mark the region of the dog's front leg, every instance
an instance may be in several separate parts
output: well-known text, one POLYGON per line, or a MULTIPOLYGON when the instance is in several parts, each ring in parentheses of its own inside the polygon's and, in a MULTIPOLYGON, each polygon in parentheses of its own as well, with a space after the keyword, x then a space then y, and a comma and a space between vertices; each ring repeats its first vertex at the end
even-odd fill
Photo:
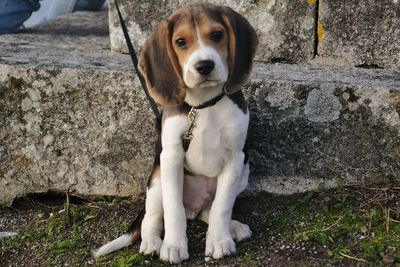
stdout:
POLYGON ((162 193, 164 214, 165 234, 160 253, 160 258, 171 263, 178 263, 189 258, 189 254, 188 253, 186 231, 186 219, 185 210, 183 204, 183 152, 163 148, 163 152, 161 154, 161 175, 162 193))
POLYGON ((183 204, 183 183, 184 175, 183 171, 184 167, 184 153, 181 142, 181 134, 185 128, 186 122, 186 117, 174 117, 166 119, 163 126, 162 139, 163 150, 160 156, 161 168, 161 179, 163 206, 164 212, 165 234, 160 253, 161 260, 173 263, 178 263, 189 258, 186 233, 186 219, 185 210, 183 204))
POLYGON ((218 177, 216 195, 211 207, 209 218, 209 223, 206 242, 206 250, 205 252, 206 256, 211 256, 216 259, 226 256, 236 252, 235 244, 230 233, 230 225, 233 206, 236 198, 237 187, 240 180, 243 168, 244 156, 244 152, 233 153, 233 154, 230 160, 224 166, 221 173, 218 177))

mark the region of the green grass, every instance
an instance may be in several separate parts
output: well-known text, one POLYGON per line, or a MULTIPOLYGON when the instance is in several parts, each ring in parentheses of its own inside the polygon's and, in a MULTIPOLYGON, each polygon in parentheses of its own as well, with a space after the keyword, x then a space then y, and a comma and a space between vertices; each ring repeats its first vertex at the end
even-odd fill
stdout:
MULTIPOLYGON (((375 265, 381 265, 384 259, 396 263, 400 263, 400 207, 390 207, 388 200, 382 197, 383 193, 376 198, 376 192, 359 201, 351 189, 339 188, 335 190, 326 190, 320 189, 300 196, 296 199, 292 199, 285 203, 280 203, 281 207, 266 205, 263 210, 265 218, 269 218, 269 223, 265 226, 270 234, 278 238, 277 242, 284 244, 292 242, 322 249, 325 255, 320 263, 324 265, 328 264, 343 263, 343 260, 375 265)), ((257 244, 250 241, 238 246, 238 251, 249 251, 257 248, 257 244)), ((400 194, 397 190, 394 194, 400 194)))
MULTIPOLYGON (((301 231, 294 232, 293 237, 298 240, 305 242, 327 247, 326 254, 332 261, 327 262, 332 263, 339 262, 345 258, 361 262, 377 264, 382 262, 383 257, 388 257, 398 262, 400 261, 400 232, 399 211, 388 209, 393 213, 388 217, 387 208, 380 203, 377 205, 373 203, 365 203, 363 208, 354 207, 352 201, 347 201, 349 197, 350 192, 339 192, 334 201, 326 204, 321 211, 314 215, 304 213, 309 207, 310 202, 303 202, 304 207, 291 211, 295 214, 299 214, 306 225, 301 231)), ((321 194, 317 196, 320 198, 321 194)))
POLYGON ((117 258, 112 262, 111 266, 116 267, 123 267, 136 266, 140 266, 149 265, 150 262, 146 260, 143 256, 140 255, 135 253, 132 256, 132 252, 130 250, 129 255, 121 256, 117 258))
POLYGON ((99 258, 96 262, 96 266, 104 266, 104 262, 108 260, 111 256, 111 261, 108 265, 112 266, 113 267, 119 267, 142 266, 152 266, 156 267, 161 266, 169 266, 165 264, 158 260, 143 256, 137 253, 131 248, 125 248, 118 252, 113 254, 113 255, 107 257, 103 257, 99 258))
MULTIPOLYGON (((358 196, 353 189, 340 188, 335 190, 320 190, 288 197, 267 199, 253 211, 262 219, 262 224, 257 228, 259 232, 254 234, 263 234, 263 238, 253 238, 247 241, 237 243, 237 251, 236 262, 248 266, 253 266, 258 264, 255 256, 267 252, 271 243, 279 246, 286 245, 306 247, 306 251, 297 251, 301 257, 307 257, 308 248, 316 247, 318 251, 317 263, 322 265, 331 264, 355 265, 359 263, 374 266, 379 266, 385 263, 392 264, 400 264, 400 207, 396 206, 400 198, 400 190, 392 192, 380 191, 375 192, 363 191, 358 196), (387 196, 394 196, 390 200, 387 196)), ((30 248, 35 245, 35 253, 45 259, 47 265, 59 265, 65 262, 66 255, 71 258, 70 265, 77 266, 82 266, 82 259, 88 256, 90 249, 82 233, 81 228, 100 219, 97 213, 99 210, 86 205, 71 207, 71 222, 70 224, 65 213, 57 213, 51 214, 49 211, 35 214, 30 226, 19 232, 18 236, 2 238, 0 246, 0 257, 6 254, 7 250, 30 248)), ((115 266, 165 266, 165 264, 156 259, 141 256, 136 249, 129 247, 95 261, 94 264, 98 266, 108 265, 115 266)), ((101 203, 109 211, 110 229, 126 230, 132 219, 116 220, 111 220, 120 200, 113 198, 104 198, 101 203)), ((307 264, 307 260, 298 264, 307 264)), ((219 263, 212 260, 210 264, 219 263)))
POLYGON ((76 210, 72 208, 71 211, 72 225, 69 226, 68 220, 65 214, 38 214, 35 216, 35 220, 31 226, 20 232, 17 236, 2 238, 2 247, 0 253, 4 254, 6 250, 20 248, 25 246, 28 247, 32 243, 41 244, 46 242, 46 246, 38 246, 37 254, 50 259, 49 265, 61 262, 61 258, 67 251, 76 251, 84 248, 84 241, 80 232, 80 225, 86 221, 95 218, 94 214, 76 210))

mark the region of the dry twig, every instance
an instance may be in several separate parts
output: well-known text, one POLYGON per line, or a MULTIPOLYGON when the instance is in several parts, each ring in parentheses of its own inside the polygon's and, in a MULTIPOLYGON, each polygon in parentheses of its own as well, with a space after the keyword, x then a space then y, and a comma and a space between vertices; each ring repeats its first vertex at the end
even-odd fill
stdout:
POLYGON ((315 229, 303 232, 303 234, 306 234, 316 232, 322 232, 330 230, 332 228, 337 225, 340 221, 341 220, 343 219, 346 214, 342 215, 340 218, 339 217, 337 221, 328 227, 321 229, 315 229))
POLYGON ((368 261, 364 259, 360 258, 357 258, 353 256, 348 255, 342 252, 339 252, 340 255, 347 258, 361 262, 363 262, 367 263, 368 261))
POLYGON ((77 182, 73 183, 75 184, 72 184, 67 188, 66 193, 66 204, 65 208, 67 216, 68 221, 68 225, 71 226, 72 224, 72 220, 70 212, 70 190, 73 186, 77 185, 77 182))

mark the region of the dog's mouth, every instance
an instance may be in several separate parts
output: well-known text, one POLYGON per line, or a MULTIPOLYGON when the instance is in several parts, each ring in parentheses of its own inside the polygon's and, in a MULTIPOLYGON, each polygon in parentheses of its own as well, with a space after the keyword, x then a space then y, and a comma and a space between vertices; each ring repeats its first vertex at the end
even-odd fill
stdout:
POLYGON ((198 83, 197 82, 196 87, 209 87, 218 85, 220 82, 219 80, 210 78, 206 78, 204 79, 198 83))

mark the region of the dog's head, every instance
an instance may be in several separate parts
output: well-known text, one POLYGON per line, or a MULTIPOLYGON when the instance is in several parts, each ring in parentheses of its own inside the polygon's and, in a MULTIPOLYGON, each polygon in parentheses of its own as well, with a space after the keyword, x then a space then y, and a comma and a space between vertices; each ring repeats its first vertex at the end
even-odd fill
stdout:
POLYGON ((257 35, 247 20, 229 7, 216 6, 211 4, 193 4, 178 10, 166 20, 162 21, 146 42, 139 59, 139 69, 145 79, 151 95, 160 104, 166 107, 176 107, 184 102, 187 90, 206 90, 211 87, 224 86, 226 94, 231 94, 241 89, 249 76, 258 41, 257 35))

